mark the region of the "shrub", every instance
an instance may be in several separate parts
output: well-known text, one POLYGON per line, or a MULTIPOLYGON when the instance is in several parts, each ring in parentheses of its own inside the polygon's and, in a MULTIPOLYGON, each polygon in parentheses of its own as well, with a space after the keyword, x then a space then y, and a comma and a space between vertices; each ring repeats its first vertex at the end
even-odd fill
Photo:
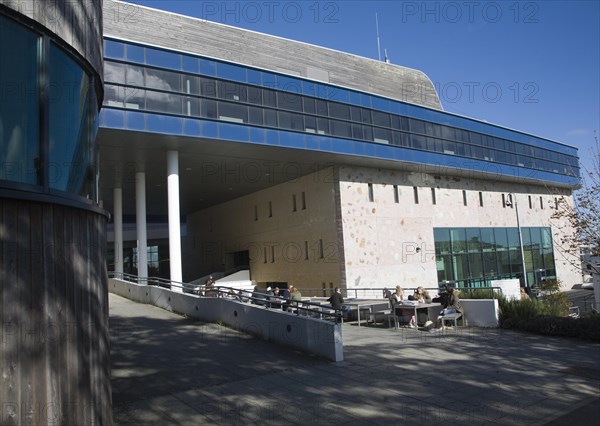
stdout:
POLYGON ((500 295, 490 288, 460 288, 459 291, 459 299, 491 299, 498 298, 500 295))
POLYGON ((539 300, 535 299, 509 300, 503 297, 499 297, 500 317, 500 327, 505 328, 520 330, 543 335, 555 336, 572 337, 595 341, 600 341, 600 315, 592 315, 577 319, 568 317, 569 304, 566 294, 562 292, 554 292, 539 300))

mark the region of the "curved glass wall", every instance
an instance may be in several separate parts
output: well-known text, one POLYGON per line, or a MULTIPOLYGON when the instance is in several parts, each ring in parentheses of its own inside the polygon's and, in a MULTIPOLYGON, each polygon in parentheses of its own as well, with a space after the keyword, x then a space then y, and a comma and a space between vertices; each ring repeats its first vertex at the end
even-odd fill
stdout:
POLYGON ((50 80, 49 89, 47 93, 49 116, 49 170, 48 177, 50 188, 72 193, 83 195, 90 192, 85 187, 86 170, 89 164, 89 156, 90 118, 89 107, 90 79, 79 65, 58 47, 51 43, 49 51, 49 68, 48 73, 50 80))
POLYGON ((421 151, 438 153, 459 158, 480 160, 571 176, 579 176, 577 150, 558 143, 448 114, 344 89, 211 60, 108 40, 105 40, 105 56, 119 60, 105 60, 105 105, 114 108, 146 111, 175 116, 217 120, 260 127, 315 134, 403 147, 421 151), (473 128, 469 129, 455 127, 455 123, 473 128))
POLYGON ((95 199, 94 170, 95 136, 98 124, 98 111, 93 79, 83 66, 45 35, 36 32, 5 16, 0 16, 0 134, 0 186, 11 188, 11 183, 34 185, 33 192, 49 192, 56 191, 95 199), (41 85, 42 69, 46 74, 45 85, 41 85))
POLYGON ((40 50, 40 37, 24 27, 0 15, 0 173, 0 180, 33 184, 40 184, 40 170, 39 96, 38 73, 38 57, 40 50))
MULTIPOLYGON (((488 287, 491 280, 514 278, 521 278, 523 270, 518 232, 518 228, 434 228, 434 234, 438 281, 454 281, 465 287, 488 287)), ((528 282, 530 286, 536 285, 540 276, 549 277, 555 277, 556 272, 551 231, 550 227, 522 227, 523 246, 528 282)))

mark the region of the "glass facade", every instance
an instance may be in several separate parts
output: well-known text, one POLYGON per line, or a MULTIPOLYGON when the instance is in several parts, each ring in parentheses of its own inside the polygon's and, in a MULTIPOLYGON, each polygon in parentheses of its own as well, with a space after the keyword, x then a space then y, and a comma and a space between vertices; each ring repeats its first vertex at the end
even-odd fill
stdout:
POLYGON ((40 93, 38 78, 38 58, 40 51, 40 37, 31 31, 7 18, 0 15, 0 90, 1 94, 0 99, 0 180, 32 184, 39 184, 41 178, 40 161, 39 100, 40 93))
MULTIPOLYGON (((517 228, 434 228, 434 233, 438 281, 453 281, 464 287, 484 287, 489 286, 491 280, 513 278, 520 278, 523 272, 522 261, 517 228)), ((556 277, 551 229, 547 227, 522 227, 523 249, 529 286, 535 285, 538 276, 536 272, 543 271, 542 275, 548 277, 556 277)))
POLYGON ((16 183, 22 189, 22 184, 33 185, 32 192, 47 192, 58 191, 95 200, 94 167, 96 155, 95 137, 98 125, 98 108, 93 79, 83 66, 47 36, 36 32, 5 16, 0 16, 0 114, 0 186, 13 188, 16 183), (40 78, 43 72, 47 75, 45 79, 40 78))
POLYGON ((86 186, 86 171, 90 161, 90 147, 88 143, 90 136, 90 78, 77 63, 54 44, 50 44, 50 57, 48 74, 51 82, 48 94, 49 124, 49 184, 52 189, 73 193, 85 196, 90 192, 90 188, 86 186))
POLYGON ((179 117, 189 117, 333 137, 400 147, 461 159, 471 159, 576 177, 580 175, 576 149, 550 141, 445 113, 341 88, 203 58, 163 51, 105 39, 105 107, 152 112, 179 117))

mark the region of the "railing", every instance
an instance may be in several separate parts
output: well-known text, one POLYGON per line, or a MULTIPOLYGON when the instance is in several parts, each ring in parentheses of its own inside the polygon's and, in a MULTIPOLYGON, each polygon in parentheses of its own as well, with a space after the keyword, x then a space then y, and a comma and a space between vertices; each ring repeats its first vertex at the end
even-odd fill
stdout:
POLYGON ((170 289, 174 288, 181 288, 185 293, 189 293, 198 297, 207 298, 222 298, 243 303, 248 303, 272 309, 286 311, 300 316, 302 315, 317 318, 327 318, 336 321, 342 321, 342 311, 338 309, 318 303, 307 301, 299 301, 278 296, 276 297, 264 293, 260 293, 223 286, 212 286, 207 289, 204 285, 199 286, 181 282, 172 281, 167 279, 156 277, 141 278, 132 274, 122 273, 118 273, 112 271, 108 273, 109 278, 115 278, 134 283, 145 285, 151 285, 170 289))

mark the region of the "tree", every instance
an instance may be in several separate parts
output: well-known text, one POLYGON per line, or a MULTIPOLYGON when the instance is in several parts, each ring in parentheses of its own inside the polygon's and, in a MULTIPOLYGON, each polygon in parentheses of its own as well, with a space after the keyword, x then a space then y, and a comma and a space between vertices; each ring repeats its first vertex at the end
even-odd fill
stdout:
MULTIPOLYGON (((570 262, 579 266, 581 265, 581 254, 583 249, 593 257, 600 257, 600 146, 597 135, 594 136, 595 143, 590 150, 592 164, 590 170, 583 166, 581 186, 574 194, 572 205, 565 196, 559 197, 557 209, 552 218, 557 220, 555 225, 563 231, 559 246, 570 262)), ((593 272, 600 273, 600 269, 595 262, 591 262, 593 272)))

